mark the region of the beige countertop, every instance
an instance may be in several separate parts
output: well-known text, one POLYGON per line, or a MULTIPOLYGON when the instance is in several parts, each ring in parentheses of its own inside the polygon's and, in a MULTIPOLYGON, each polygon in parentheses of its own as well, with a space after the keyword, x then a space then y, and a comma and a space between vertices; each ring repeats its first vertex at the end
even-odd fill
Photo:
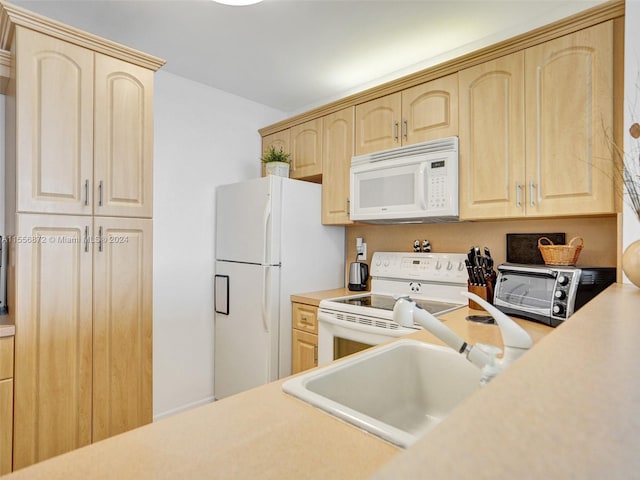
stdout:
POLYGON ((0 315, 0 337, 9 336, 13 336, 15 333, 15 327, 7 315, 0 315))
POLYGON ((310 305, 319 306, 320 301, 325 299, 341 297, 351 295, 356 295, 365 292, 357 292, 351 291, 346 288, 335 289, 291 295, 290 298, 292 302, 304 303, 310 305))
MULTIPOLYGON (((283 393, 279 381, 174 416, 24 469, 6 478, 86 479, 91 478, 213 478, 344 479, 453 478, 555 478, 632 478, 640 471, 640 381, 638 370, 640 291, 632 286, 614 285, 555 330, 525 320, 516 320, 531 333, 536 346, 483 389, 472 395, 435 429, 406 452, 283 393)), ((473 344, 479 341, 501 345, 498 327, 466 322, 467 308, 443 316, 448 325, 473 344)), ((412 335, 438 344, 426 331, 412 335)))
POLYGON ((633 286, 616 284, 588 304, 483 389, 474 394, 428 435, 408 450, 397 456, 374 476, 376 480, 406 478, 450 479, 454 478, 615 479, 640 478, 640 387, 639 362, 640 317, 640 290, 633 286))

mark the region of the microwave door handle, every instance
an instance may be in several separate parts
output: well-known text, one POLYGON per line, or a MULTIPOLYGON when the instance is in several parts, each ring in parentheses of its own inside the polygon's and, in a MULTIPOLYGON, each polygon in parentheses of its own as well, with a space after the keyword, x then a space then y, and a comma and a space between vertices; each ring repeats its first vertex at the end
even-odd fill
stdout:
POLYGON ((422 210, 427 210, 427 205, 425 191, 425 170, 426 168, 424 162, 420 167, 418 171, 418 192, 419 202, 422 210))

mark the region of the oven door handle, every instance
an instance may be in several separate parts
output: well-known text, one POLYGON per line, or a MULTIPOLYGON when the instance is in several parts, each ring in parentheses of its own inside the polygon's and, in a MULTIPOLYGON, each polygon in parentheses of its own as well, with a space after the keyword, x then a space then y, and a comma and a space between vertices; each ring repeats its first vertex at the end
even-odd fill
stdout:
POLYGON ((318 322, 325 322, 340 327, 351 330, 381 335, 386 334, 390 336, 396 337, 416 332, 419 328, 414 329, 412 328, 406 328, 400 327, 396 329, 389 329, 353 322, 336 319, 330 315, 319 312, 318 317, 318 322))

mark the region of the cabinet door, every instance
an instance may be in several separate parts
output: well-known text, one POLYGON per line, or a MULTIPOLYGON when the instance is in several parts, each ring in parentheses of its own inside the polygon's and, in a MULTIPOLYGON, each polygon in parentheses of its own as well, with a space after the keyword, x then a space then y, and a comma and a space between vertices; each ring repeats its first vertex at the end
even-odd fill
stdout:
POLYGON ((97 441, 142 425, 152 421, 152 223, 149 219, 135 219, 95 217, 94 222, 98 238, 94 248, 93 401, 93 441, 97 441))
POLYGON ((293 329, 292 334, 292 374, 301 372, 317 366, 318 336, 310 333, 293 329))
POLYGON ((466 69, 459 72, 460 118, 459 159, 459 177, 460 219, 503 218, 521 216, 525 214, 523 185, 525 180, 524 111, 524 53, 518 52, 513 54, 466 69))
POLYGON ((14 354, 13 345, 14 337, 2 337, 0 340, 0 475, 8 473, 12 471, 12 448, 13 426, 13 366, 14 354))
POLYGON ((527 200, 527 215, 548 215, 614 213, 613 158, 609 145, 613 121, 613 23, 610 21, 525 50, 526 100, 527 200))
POLYGON ((369 153, 401 146, 400 133, 401 105, 401 92, 386 96, 356 106, 356 143, 355 150, 357 155, 369 153))
MULTIPOLYGON (((262 154, 266 153, 272 146, 277 150, 281 149, 285 152, 290 152, 290 131, 291 130, 287 129, 282 131, 271 134, 263 137, 262 140, 262 154)), ((262 177, 265 173, 264 163, 262 165, 262 177)))
POLYGON ((401 131, 403 144, 412 144, 445 137, 458 135, 458 81, 457 74, 453 74, 402 91, 402 126, 401 131))
POLYGON ((12 471, 12 440, 13 418, 13 379, 0 380, 0 475, 8 473, 12 471))
POLYGON ((351 159, 354 153, 354 107, 350 107, 335 113, 325 116, 323 120, 323 171, 322 194, 322 224, 342 225, 351 224, 349 216, 350 170, 351 159))
POLYGON ((318 118, 290 128, 291 154, 291 167, 290 178, 304 178, 322 175, 322 161, 323 157, 322 153, 323 141, 323 119, 318 118))
POLYGON ((14 470, 54 456, 91 443, 92 335, 92 271, 91 248, 88 236, 91 224, 90 217, 19 214, 16 219, 15 256, 16 303, 12 313, 16 328, 15 347, 14 470))
POLYGON ((16 52, 14 57, 16 72, 16 157, 15 162, 17 212, 28 212, 80 214, 91 214, 92 208, 89 196, 93 174, 93 53, 86 49, 16 26, 16 52))
POLYGON ((153 157, 153 71, 96 53, 95 64, 95 175, 94 187, 95 203, 94 214, 99 215, 106 215, 136 217, 152 217, 153 157))

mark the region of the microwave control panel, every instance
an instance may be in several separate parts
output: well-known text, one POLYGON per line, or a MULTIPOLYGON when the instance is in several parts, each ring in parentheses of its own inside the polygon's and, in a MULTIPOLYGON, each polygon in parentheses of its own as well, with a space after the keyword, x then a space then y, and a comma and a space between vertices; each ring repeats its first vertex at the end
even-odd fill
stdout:
POLYGON ((450 208, 450 198, 452 193, 449 186, 447 161, 444 159, 439 160, 434 160, 429 162, 427 180, 427 196, 428 208, 431 210, 446 210, 450 208))

